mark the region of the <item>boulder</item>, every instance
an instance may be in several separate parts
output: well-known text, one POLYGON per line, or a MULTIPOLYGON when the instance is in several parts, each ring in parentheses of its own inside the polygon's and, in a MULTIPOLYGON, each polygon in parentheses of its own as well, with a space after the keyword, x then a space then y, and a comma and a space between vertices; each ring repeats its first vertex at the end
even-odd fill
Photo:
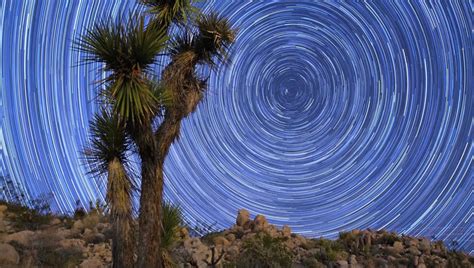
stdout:
POLYGON ((84 230, 84 225, 82 221, 83 220, 78 220, 76 221, 75 221, 72 227, 73 230, 77 231, 82 232, 83 228, 84 230))
POLYGON ((93 258, 87 259, 82 262, 79 266, 81 268, 101 268, 106 266, 100 258, 94 257, 93 258))
POLYGON ((349 265, 347 261, 343 260, 340 260, 336 262, 336 267, 343 268, 349 268, 349 265))
POLYGON ((209 262, 211 257, 210 251, 208 247, 201 242, 199 238, 189 238, 184 241, 183 244, 185 252, 190 256, 192 261, 199 267, 207 267, 206 265, 206 261, 209 262))
POLYGON ((0 205, 0 222, 2 222, 5 216, 4 212, 7 210, 7 206, 3 205, 0 205))
POLYGON ((236 239, 235 235, 231 233, 230 233, 225 236, 228 241, 231 242, 235 241, 236 239))
POLYGON ((424 238, 420 240, 418 245, 418 249, 425 254, 429 254, 431 249, 431 243, 428 239, 424 238))
POLYGON ((402 242, 398 241, 395 241, 393 245, 394 250, 399 254, 403 252, 404 251, 404 247, 402 242))
POLYGON ((7 266, 8 267, 7 265, 12 265, 19 264, 20 260, 20 257, 18 253, 13 246, 12 246, 8 244, 0 243, 0 253, 1 251, 0 258, 0 267, 4 267, 3 265, 7 266))
POLYGON ((50 222, 50 225, 58 225, 62 223, 62 222, 61 220, 57 218, 53 218, 50 222))
POLYGON ((288 225, 284 225, 282 229, 282 233, 283 237, 288 237, 288 239, 291 235, 291 229, 288 225))
POLYGON ((417 256, 421 255, 421 253, 418 249, 418 248, 414 246, 410 246, 407 251, 412 255, 417 256))
POLYGON ((353 266, 357 264, 357 260, 355 255, 351 255, 349 259, 349 264, 350 262, 351 266, 353 266))
POLYGON ((249 211, 245 210, 246 209, 242 209, 238 211, 238 214, 236 220, 236 225, 239 226, 244 226, 250 219, 250 215, 249 211))
POLYGON ((30 245, 32 239, 35 234, 33 231, 28 230, 24 230, 16 233, 11 234, 6 236, 4 240, 5 242, 10 243, 14 242, 17 243, 22 246, 26 247, 30 245))
POLYGON ((86 250, 85 246, 84 245, 85 242, 83 240, 79 239, 64 239, 66 240, 61 240, 59 243, 60 247, 61 247, 66 250, 77 250, 81 252, 85 252, 86 250))
POLYGON ((218 236, 214 238, 213 241, 216 246, 221 246, 225 248, 226 247, 230 245, 230 243, 226 238, 221 236, 218 236))
POLYGON ((256 216, 254 220, 254 224, 253 231, 260 232, 258 231, 262 231, 268 228, 268 222, 265 216, 259 214, 259 215, 256 216))
POLYGON ((189 237, 189 232, 187 228, 185 227, 184 227, 180 229, 179 234, 182 239, 188 239, 189 237))

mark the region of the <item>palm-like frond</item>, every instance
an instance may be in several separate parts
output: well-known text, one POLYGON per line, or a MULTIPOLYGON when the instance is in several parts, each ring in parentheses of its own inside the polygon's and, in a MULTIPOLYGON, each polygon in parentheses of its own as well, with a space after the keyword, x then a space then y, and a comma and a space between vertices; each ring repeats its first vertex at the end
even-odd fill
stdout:
POLYGON ((179 238, 179 228, 183 225, 183 220, 181 208, 172 204, 168 202, 163 202, 162 209, 162 227, 163 229, 161 241, 161 247, 166 250, 170 250, 171 248, 179 238))
POLYGON ((116 23, 108 22, 103 21, 99 23, 76 43, 77 48, 88 55, 84 60, 85 63, 90 62, 98 62, 103 63, 103 71, 107 72, 107 77, 101 82, 106 85, 108 94, 103 95, 110 97, 110 103, 114 104, 114 112, 119 113, 124 119, 134 121, 140 121, 152 114, 157 107, 157 102, 149 87, 146 77, 148 75, 156 56, 164 49, 167 40, 166 33, 163 29, 147 28, 145 26, 144 17, 139 18, 132 16, 128 23, 124 24, 120 21, 116 23))
POLYGON ((90 146, 83 152, 85 159, 90 166, 90 173, 97 175, 102 175, 107 173, 109 168, 109 164, 116 159, 122 163, 126 163, 126 156, 131 144, 126 135, 124 124, 119 119, 117 114, 113 115, 107 110, 103 109, 102 111, 96 114, 90 124, 91 134, 90 146))
POLYGON ((179 55, 182 55, 187 52, 193 52, 194 54, 196 47, 196 34, 192 32, 188 29, 185 29, 185 30, 177 34, 170 40, 169 49, 169 54, 173 60, 174 59, 179 55))
POLYGON ((187 0, 141 0, 142 3, 148 7, 148 12, 155 16, 156 22, 160 25, 167 26, 171 24, 172 22, 179 23, 185 22, 189 17, 197 13, 198 9, 192 4, 199 1, 187 0))
POLYGON ((218 15, 217 13, 212 12, 207 15, 202 15, 197 19, 196 23, 199 30, 199 35, 196 48, 198 54, 201 61, 213 67, 218 63, 216 61, 226 62, 228 59, 228 52, 230 45, 235 41, 237 30, 232 28, 227 18, 218 15))

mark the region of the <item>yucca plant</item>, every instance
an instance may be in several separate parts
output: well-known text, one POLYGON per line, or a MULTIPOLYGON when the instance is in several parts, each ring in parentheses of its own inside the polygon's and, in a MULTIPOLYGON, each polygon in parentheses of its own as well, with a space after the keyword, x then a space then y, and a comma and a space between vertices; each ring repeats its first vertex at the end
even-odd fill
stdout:
MULTIPOLYGON (((215 14, 195 16, 195 9, 192 5, 193 1, 178 0, 170 1, 145 0, 141 2, 147 6, 150 20, 138 15, 132 15, 128 22, 100 22, 77 42, 77 48, 88 56, 83 61, 87 63, 93 62, 102 64, 101 72, 105 75, 105 79, 99 81, 104 110, 92 123, 91 128, 93 138, 89 158, 93 163, 92 170, 108 174, 108 201, 116 204, 110 206, 118 211, 114 215, 121 220, 129 219, 131 209, 119 205, 130 193, 131 186, 127 169, 127 154, 132 146, 141 159, 141 187, 139 219, 139 241, 137 250, 138 260, 136 266, 141 267, 163 267, 161 248, 167 245, 167 238, 162 236, 164 220, 162 206, 164 178, 163 174, 164 162, 171 145, 179 137, 181 121, 193 112, 203 98, 207 88, 206 79, 202 78, 196 71, 199 65, 205 65, 214 69, 221 63, 228 62, 228 50, 235 38, 235 32, 226 19, 215 14), (171 62, 165 67, 160 81, 156 81, 156 76, 152 70, 157 56, 166 51, 171 56, 171 62), (173 38, 167 38, 171 24, 176 24, 181 29, 180 34, 173 38), (121 144, 113 137, 120 138, 121 144), (164 50, 168 43, 170 49, 164 50), (162 119, 156 120, 159 115, 162 119)), ((127 247, 118 245, 115 257, 128 256, 129 252, 127 247), (118 255, 120 250, 126 252, 118 255)), ((117 223, 118 228, 125 226, 117 223)))
POLYGON ((130 176, 130 172, 127 172, 127 161, 126 154, 129 149, 130 142, 126 136, 123 122, 115 115, 104 109, 100 113, 96 114, 91 123, 91 145, 84 152, 87 161, 91 167, 91 173, 98 175, 107 175, 107 189, 106 200, 109 205, 113 232, 113 243, 112 247, 113 267, 130 267, 134 266, 133 253, 134 238, 133 235, 132 208, 131 195, 133 184, 130 176))
POLYGON ((153 16, 152 26, 158 25, 169 26, 172 22, 182 24, 199 12, 199 9, 194 6, 193 7, 193 3, 200 1, 180 0, 141 0, 140 2, 148 7, 148 13, 153 16))
POLYGON ((160 104, 150 87, 149 77, 157 55, 165 48, 167 40, 165 29, 146 29, 144 18, 133 15, 125 24, 121 19, 117 22, 103 21, 95 25, 77 44, 78 49, 88 55, 83 62, 98 62, 103 64, 102 71, 106 73, 106 78, 100 81, 100 85, 106 85, 101 93, 112 105, 114 112, 127 121, 144 123, 152 117, 160 104))
POLYGON ((162 209, 162 226, 161 243, 162 261, 164 267, 173 267, 174 261, 171 256, 170 252, 176 244, 180 239, 179 231, 183 224, 183 218, 181 208, 169 202, 163 202, 162 209))

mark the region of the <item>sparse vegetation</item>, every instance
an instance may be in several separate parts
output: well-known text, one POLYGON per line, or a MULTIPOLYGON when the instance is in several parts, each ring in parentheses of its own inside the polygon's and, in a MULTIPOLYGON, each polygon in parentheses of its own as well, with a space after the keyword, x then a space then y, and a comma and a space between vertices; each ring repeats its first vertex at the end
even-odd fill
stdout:
POLYGON ((0 205, 6 205, 8 209, 15 216, 11 219, 15 228, 21 229, 36 230, 42 226, 50 222, 53 216, 51 210, 50 205, 49 195, 40 195, 39 197, 32 200, 28 202, 30 206, 25 205, 23 202, 17 201, 11 203, 1 200, 0 201, 0 205))
POLYGON ((293 254, 283 242, 287 239, 273 237, 263 232, 257 234, 252 238, 245 241, 243 246, 243 250, 236 263, 236 267, 241 268, 247 267, 250 268, 267 268, 280 267, 282 268, 291 267, 293 258, 293 254))

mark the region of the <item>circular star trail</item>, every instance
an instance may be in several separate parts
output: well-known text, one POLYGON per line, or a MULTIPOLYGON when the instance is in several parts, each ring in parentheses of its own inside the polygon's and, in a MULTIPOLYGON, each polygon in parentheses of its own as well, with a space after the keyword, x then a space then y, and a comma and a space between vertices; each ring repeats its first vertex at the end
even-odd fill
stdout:
MULTIPOLYGON (((232 225, 238 208, 247 208, 253 215, 264 214, 273 223, 279 225, 289 223, 293 230, 308 236, 334 237, 339 231, 360 228, 381 228, 458 243, 460 247, 474 253, 473 184, 473 83, 472 11, 467 1, 445 1, 438 5, 426 2, 389 4, 283 1, 253 2, 207 1, 203 8, 224 14, 240 32, 231 52, 232 63, 210 74, 208 94, 196 113, 184 121, 180 140, 173 145, 165 165, 165 198, 180 204, 190 221, 217 222, 218 228, 232 225)), ((83 203, 103 197, 103 181, 85 176, 87 168, 82 165, 80 151, 87 143, 89 121, 96 110, 94 81, 100 78, 96 66, 78 64, 83 55, 71 49, 74 40, 100 19, 118 17, 141 8, 132 1, 7 1, 0 5, 1 51, 2 55, 0 105, 0 170, 5 188, 2 195, 8 199, 21 189, 31 198, 43 193, 53 193, 54 208, 61 211, 73 211, 77 199, 83 203)), ((158 74, 166 59, 162 59, 157 66, 158 74)))

